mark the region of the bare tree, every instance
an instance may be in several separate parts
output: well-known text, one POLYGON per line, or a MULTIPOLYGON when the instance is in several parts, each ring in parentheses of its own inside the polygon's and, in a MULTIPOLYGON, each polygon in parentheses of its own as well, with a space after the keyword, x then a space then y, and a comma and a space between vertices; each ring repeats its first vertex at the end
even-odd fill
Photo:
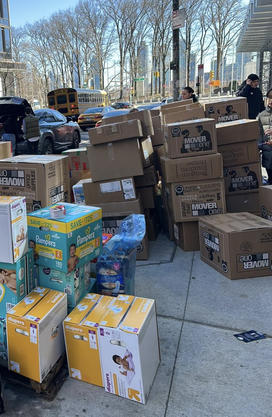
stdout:
POLYGON ((229 46, 234 43, 240 31, 244 19, 246 7, 242 7, 240 0, 214 0, 209 3, 209 7, 207 10, 207 17, 216 45, 216 55, 217 59, 216 78, 219 81, 221 72, 222 60, 229 46))

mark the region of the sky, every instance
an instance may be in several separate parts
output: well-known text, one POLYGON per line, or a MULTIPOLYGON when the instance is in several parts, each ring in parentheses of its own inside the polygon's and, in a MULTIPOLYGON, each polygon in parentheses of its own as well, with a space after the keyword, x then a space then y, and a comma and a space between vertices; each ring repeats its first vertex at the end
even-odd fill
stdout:
POLYGON ((32 23, 41 19, 48 17, 54 13, 60 10, 64 10, 70 7, 74 7, 78 4, 78 0, 9 0, 10 12, 10 16, 11 26, 17 27, 22 26, 27 23, 32 23))

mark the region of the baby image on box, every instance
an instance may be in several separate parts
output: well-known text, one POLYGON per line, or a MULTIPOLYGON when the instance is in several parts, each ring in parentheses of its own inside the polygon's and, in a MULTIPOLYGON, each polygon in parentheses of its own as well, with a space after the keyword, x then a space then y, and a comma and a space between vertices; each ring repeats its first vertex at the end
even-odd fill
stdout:
POLYGON ((112 358, 114 362, 118 365, 119 371, 121 375, 125 376, 129 384, 132 380, 135 374, 135 365, 133 361, 133 356, 131 352, 127 349, 126 350, 123 357, 119 355, 113 355, 112 358))

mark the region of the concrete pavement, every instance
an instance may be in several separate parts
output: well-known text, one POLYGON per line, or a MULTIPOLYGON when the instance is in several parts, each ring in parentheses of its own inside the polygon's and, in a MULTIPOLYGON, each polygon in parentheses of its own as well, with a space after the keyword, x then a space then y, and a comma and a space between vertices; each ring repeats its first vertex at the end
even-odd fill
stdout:
POLYGON ((184 252, 167 239, 163 234, 156 242, 151 242, 151 255, 149 261, 138 262, 136 270, 136 295, 156 298, 162 359, 147 404, 143 405, 105 393, 103 389, 70 379, 67 379, 54 401, 48 402, 17 386, 6 386, 5 390, 7 417, 22 416, 29 414, 34 417, 77 417, 81 416, 100 417, 125 417, 129 416, 158 417, 272 417, 271 407, 272 341, 270 337, 259 342, 243 343, 234 338, 233 334, 239 331, 254 329, 272 335, 272 277, 230 281, 201 261, 198 252, 192 253, 184 252))

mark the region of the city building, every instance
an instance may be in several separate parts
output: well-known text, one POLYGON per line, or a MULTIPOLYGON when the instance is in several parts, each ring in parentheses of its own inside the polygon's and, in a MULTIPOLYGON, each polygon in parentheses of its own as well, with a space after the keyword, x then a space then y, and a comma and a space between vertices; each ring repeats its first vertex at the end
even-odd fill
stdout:
POLYGON ((25 65, 21 63, 15 62, 12 60, 11 39, 11 31, 9 13, 9 0, 0 0, 0 96, 10 95, 14 95, 16 86, 15 75, 14 77, 15 72, 25 70, 25 65))

